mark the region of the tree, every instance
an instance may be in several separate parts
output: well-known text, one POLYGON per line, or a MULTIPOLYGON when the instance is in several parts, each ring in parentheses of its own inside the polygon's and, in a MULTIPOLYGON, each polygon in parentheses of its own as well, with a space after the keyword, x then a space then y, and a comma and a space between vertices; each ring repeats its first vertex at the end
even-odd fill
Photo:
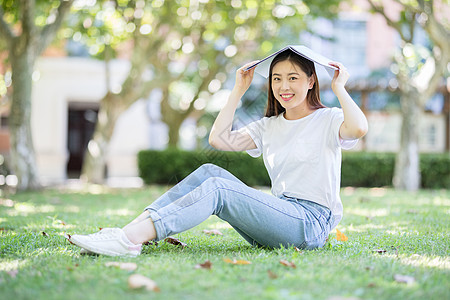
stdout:
POLYGON ((450 39, 448 14, 448 7, 442 1, 424 0, 413 0, 409 1, 397 0, 392 3, 398 6, 399 16, 392 18, 392 13, 388 13, 384 3, 374 0, 368 0, 374 12, 382 15, 389 26, 396 30, 401 39, 401 48, 395 56, 396 70, 396 76, 399 85, 402 120, 400 150, 397 154, 393 182, 395 188, 410 190, 417 190, 420 186, 420 177, 418 139, 419 135, 418 121, 427 101, 434 95, 442 82, 443 77, 446 73, 450 57, 450 39), (430 43, 430 48, 426 48, 427 45, 420 45, 415 42, 415 37, 418 27, 424 31, 430 43))
POLYGON ((8 57, 12 72, 12 99, 9 118, 9 126, 11 141, 11 160, 10 165, 13 172, 18 178, 18 189, 21 190, 38 188, 40 186, 37 174, 35 155, 31 133, 31 108, 32 74, 36 60, 51 42, 62 23, 64 17, 70 9, 73 0, 62 1, 44 1, 28 0, 10 1, 5 0, 0 2, 0 35, 7 45, 8 57))
MULTIPOLYGON (((139 1, 103 1, 90 11, 99 16, 98 11, 110 10, 112 2, 118 17, 129 34, 132 46, 130 71, 119 93, 108 92, 101 101, 97 126, 86 153, 82 176, 87 182, 103 182, 106 151, 118 116, 138 99, 147 97, 153 88, 160 88, 163 96, 161 104, 163 119, 169 127, 169 145, 177 146, 180 125, 186 117, 195 112, 201 112, 211 94, 218 90, 225 81, 228 73, 234 73, 235 65, 230 62, 241 63, 245 59, 260 57, 271 51, 274 44, 281 40, 280 27, 285 31, 284 36, 288 35, 290 29, 298 39, 298 32, 306 28, 307 19, 319 15, 328 17, 333 16, 339 1, 320 1, 307 7, 303 2, 293 2, 289 4, 277 4, 273 1, 238 0, 214 1, 201 0, 197 1, 139 1)), ((97 40, 96 34, 110 37, 99 40, 108 41, 118 26, 105 26, 105 33, 101 30, 86 35, 97 40)), ((121 31, 119 35, 123 34, 125 41, 127 34, 121 31)), ((107 20, 98 22, 107 25, 107 20)))

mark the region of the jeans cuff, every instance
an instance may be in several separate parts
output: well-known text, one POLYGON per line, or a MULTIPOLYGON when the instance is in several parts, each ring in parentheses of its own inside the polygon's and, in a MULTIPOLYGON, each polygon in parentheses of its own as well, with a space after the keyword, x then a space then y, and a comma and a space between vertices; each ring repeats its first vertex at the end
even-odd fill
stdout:
POLYGON ((150 208, 146 208, 146 210, 148 210, 150 214, 149 217, 152 221, 155 228, 156 234, 156 239, 155 237, 154 241, 159 241, 165 238, 167 235, 166 231, 162 223, 161 216, 155 211, 154 211, 150 208))
POLYGON ((152 211, 156 212, 160 207, 156 206, 153 202, 153 204, 149 205, 146 207, 145 207, 144 211, 147 210, 151 213, 152 211))

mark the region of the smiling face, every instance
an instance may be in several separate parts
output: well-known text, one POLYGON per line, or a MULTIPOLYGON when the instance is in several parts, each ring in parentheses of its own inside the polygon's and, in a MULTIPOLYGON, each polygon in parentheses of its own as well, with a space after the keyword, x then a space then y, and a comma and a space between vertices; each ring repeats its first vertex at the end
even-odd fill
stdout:
POLYGON ((309 105, 306 98, 309 90, 314 86, 314 79, 312 76, 308 76, 301 68, 289 60, 284 60, 275 64, 272 71, 271 84, 273 94, 275 98, 286 111, 285 118, 288 119, 298 119, 308 115, 314 110, 309 105))

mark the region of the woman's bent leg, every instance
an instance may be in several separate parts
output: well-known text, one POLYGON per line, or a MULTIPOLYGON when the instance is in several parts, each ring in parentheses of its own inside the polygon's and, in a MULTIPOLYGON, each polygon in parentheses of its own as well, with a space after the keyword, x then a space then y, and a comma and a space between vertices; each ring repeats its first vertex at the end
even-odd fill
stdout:
POLYGON ((189 229, 201 223, 213 214, 228 222, 252 244, 274 247, 294 245, 298 247, 304 247, 305 241, 327 229, 318 220, 294 202, 281 199, 249 187, 239 182, 217 177, 210 177, 193 190, 166 206, 156 210, 150 210, 150 215, 156 230, 156 240, 160 240, 166 237, 189 229))
POLYGON ((228 171, 224 169, 213 164, 208 163, 203 165, 202 165, 173 187, 156 200, 150 205, 145 208, 144 210, 155 211, 170 204, 176 200, 184 196, 202 184, 206 180, 211 177, 215 177, 227 179, 231 181, 236 182, 243 184, 242 182, 228 171))
POLYGON ((151 205, 146 207, 145 211, 124 227, 123 229, 129 239, 134 243, 139 244, 156 238, 156 233, 153 222, 149 217, 150 211, 154 211, 169 204, 190 192, 201 184, 207 179, 213 177, 223 178, 238 183, 243 184, 239 179, 226 170, 215 165, 211 164, 204 164, 198 168, 179 183, 164 194, 151 205))

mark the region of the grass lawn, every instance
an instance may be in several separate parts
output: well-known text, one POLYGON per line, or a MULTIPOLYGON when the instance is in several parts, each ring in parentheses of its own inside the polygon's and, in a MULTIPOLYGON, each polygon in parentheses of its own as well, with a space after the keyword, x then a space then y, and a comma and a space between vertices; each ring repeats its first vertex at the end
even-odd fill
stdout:
POLYGON ((293 248, 272 250, 253 248, 226 223, 213 216, 200 225, 175 237, 189 245, 183 249, 165 242, 144 247, 142 255, 136 258, 121 258, 79 255, 79 249, 65 240, 64 233, 93 233, 100 227, 121 227, 141 212, 143 208, 165 191, 166 187, 154 186, 136 190, 104 190, 100 188, 82 192, 50 190, 33 193, 22 193, 0 199, 0 299, 7 299, 220 299, 450 299, 450 191, 421 191, 417 193, 400 192, 387 189, 343 189, 341 193, 344 205, 344 218, 337 228, 348 237, 348 241, 336 241, 336 229, 331 234, 325 247, 319 250, 298 252, 293 248), (141 274, 154 280, 160 288, 160 292, 129 288, 127 281, 131 274, 141 274), (107 266, 106 262, 135 262, 138 267, 133 271, 107 266), (224 262, 225 258, 251 261, 250 265, 235 265, 224 262), (212 269, 196 269, 195 266, 207 260, 212 262, 212 269), (218 229, 223 235, 206 235, 202 229, 218 229), (286 260, 295 264, 296 268, 284 266, 279 260, 286 260), (406 277, 408 283, 402 282, 400 275, 406 277))

